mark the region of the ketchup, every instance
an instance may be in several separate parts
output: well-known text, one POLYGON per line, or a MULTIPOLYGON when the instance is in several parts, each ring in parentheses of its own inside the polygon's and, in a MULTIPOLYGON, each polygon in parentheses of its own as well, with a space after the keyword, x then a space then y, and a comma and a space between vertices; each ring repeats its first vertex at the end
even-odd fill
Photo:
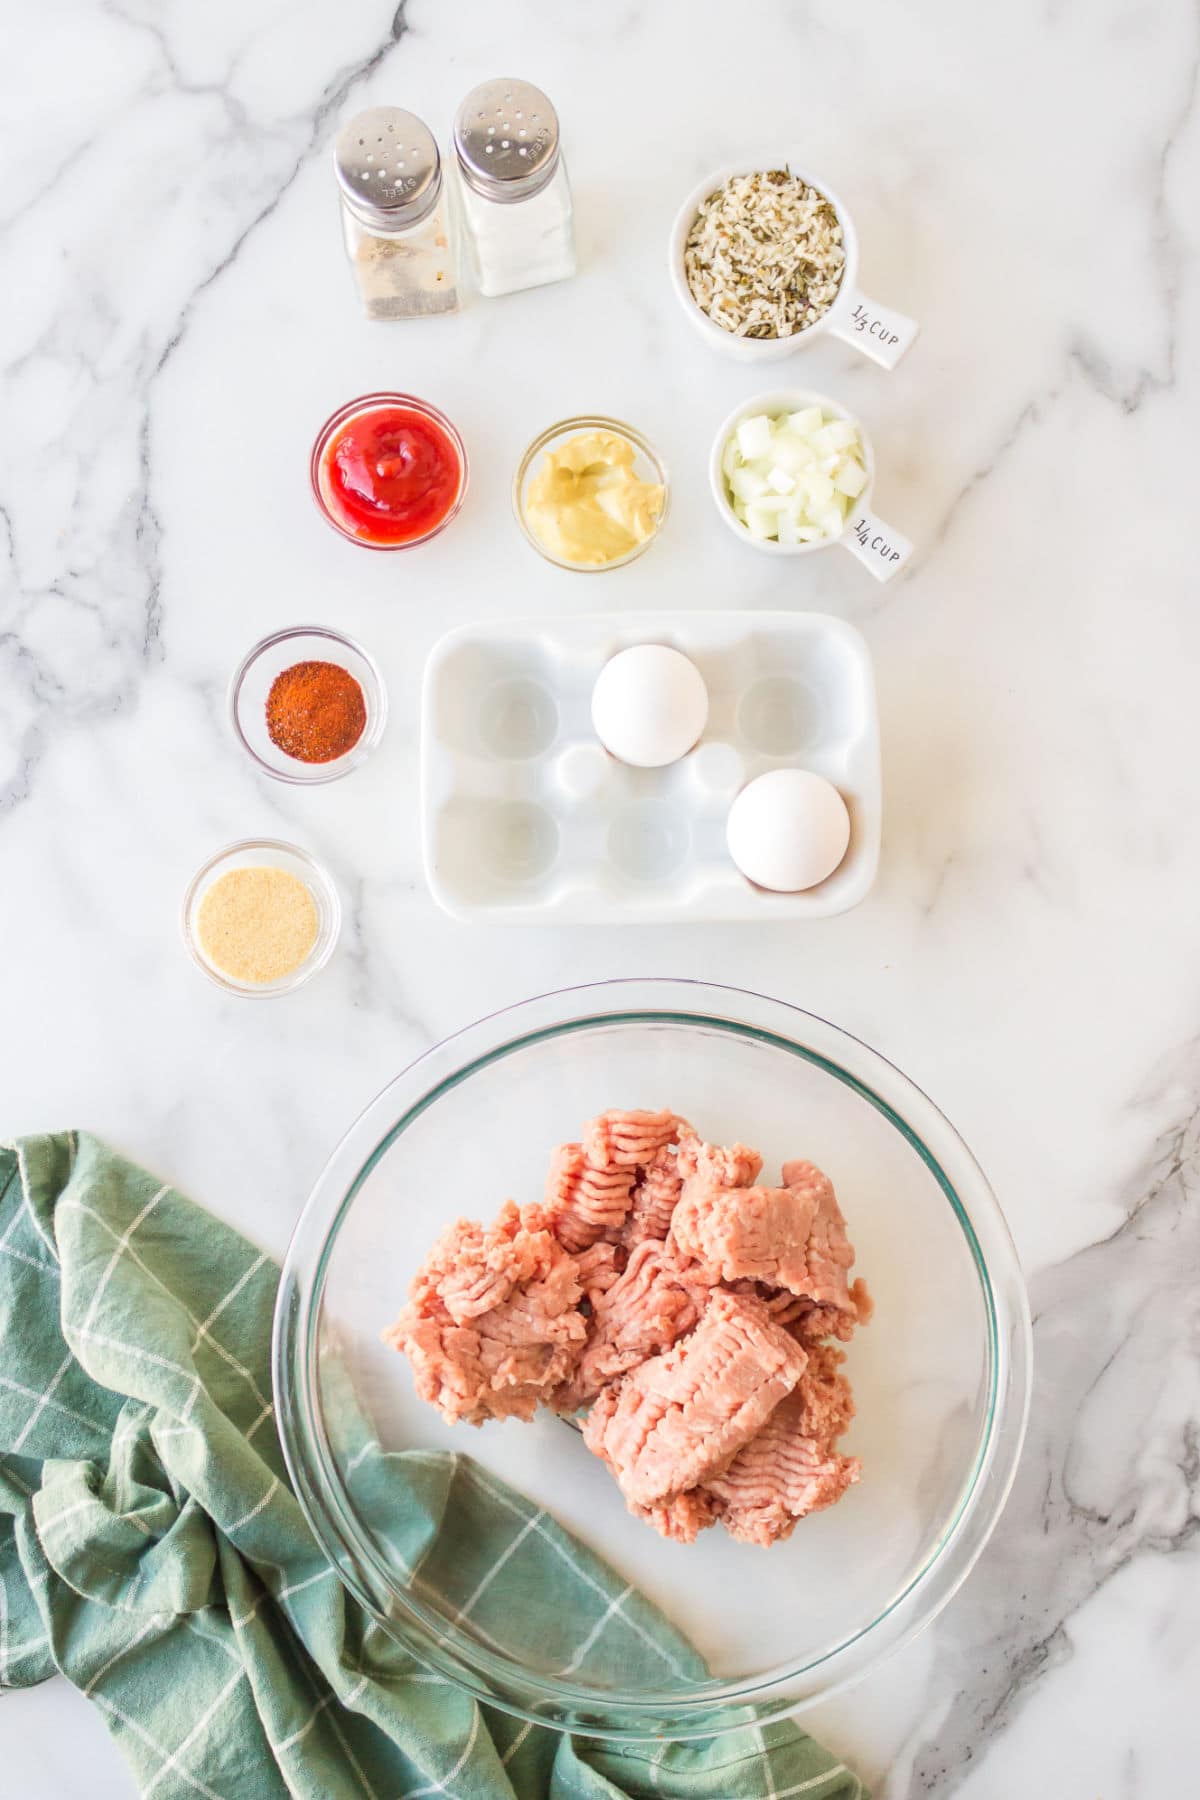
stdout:
POLYGON ((429 408, 404 396, 382 396, 350 404, 329 423, 318 442, 317 490, 322 506, 333 524, 360 543, 381 547, 397 547, 417 542, 435 532, 457 508, 464 486, 464 457, 451 432, 429 408))

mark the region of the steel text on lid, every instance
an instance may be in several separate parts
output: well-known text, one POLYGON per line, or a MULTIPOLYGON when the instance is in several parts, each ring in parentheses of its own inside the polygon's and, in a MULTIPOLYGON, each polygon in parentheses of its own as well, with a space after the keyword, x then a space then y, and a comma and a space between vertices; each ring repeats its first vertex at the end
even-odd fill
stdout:
POLYGON ((530 83, 514 79, 496 79, 479 85, 468 94, 457 111, 454 128, 454 146, 462 176, 469 186, 488 199, 504 202, 525 200, 543 189, 553 177, 559 159, 559 131, 557 113, 546 95, 530 83))
POLYGON ((335 169, 342 193, 349 208, 365 221, 396 232, 416 224, 435 207, 441 188, 441 161, 436 141, 426 125, 410 111, 380 106, 361 112, 341 129, 335 143, 335 169))

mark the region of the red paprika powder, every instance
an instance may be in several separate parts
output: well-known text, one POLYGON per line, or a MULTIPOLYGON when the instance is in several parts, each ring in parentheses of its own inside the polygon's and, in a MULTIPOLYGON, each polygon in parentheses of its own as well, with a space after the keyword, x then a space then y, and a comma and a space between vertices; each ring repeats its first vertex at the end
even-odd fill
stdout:
POLYGON ((271 742, 284 753, 308 764, 331 762, 351 751, 364 733, 368 716, 361 684, 339 664, 322 661, 304 661, 283 670, 272 682, 266 704, 266 725, 271 742))

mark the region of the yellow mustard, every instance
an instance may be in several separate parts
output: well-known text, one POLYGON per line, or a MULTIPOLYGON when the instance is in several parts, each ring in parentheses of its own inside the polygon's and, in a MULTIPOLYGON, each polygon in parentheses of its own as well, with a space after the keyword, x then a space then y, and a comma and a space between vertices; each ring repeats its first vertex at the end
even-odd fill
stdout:
POLYGON ((623 558, 653 534, 661 515, 664 495, 663 485, 642 480, 634 473, 635 447, 629 440, 614 432, 596 431, 580 434, 547 451, 527 490, 524 515, 529 528, 550 555, 581 566, 602 567, 623 558))

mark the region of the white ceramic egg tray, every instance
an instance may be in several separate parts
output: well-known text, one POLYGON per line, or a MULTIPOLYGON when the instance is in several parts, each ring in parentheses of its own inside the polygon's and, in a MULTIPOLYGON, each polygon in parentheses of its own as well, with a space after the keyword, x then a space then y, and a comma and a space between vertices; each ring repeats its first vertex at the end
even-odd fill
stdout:
POLYGON ((715 611, 628 613, 470 625, 451 632, 432 650, 424 678, 422 730, 422 809, 425 870, 433 896, 452 917, 516 922, 585 923, 789 919, 832 915, 856 905, 870 889, 878 864, 881 823, 879 728, 872 665, 862 634, 840 620, 816 613, 715 611), (838 787, 850 811, 851 839, 842 865, 819 886, 797 894, 768 893, 744 879, 730 858, 724 837, 729 806, 746 781, 786 765, 814 770, 838 787), (594 681, 610 657, 633 643, 671 644, 695 661, 708 687, 710 707, 706 732, 690 754, 665 769, 637 769, 616 761, 600 747, 590 719, 594 681))

